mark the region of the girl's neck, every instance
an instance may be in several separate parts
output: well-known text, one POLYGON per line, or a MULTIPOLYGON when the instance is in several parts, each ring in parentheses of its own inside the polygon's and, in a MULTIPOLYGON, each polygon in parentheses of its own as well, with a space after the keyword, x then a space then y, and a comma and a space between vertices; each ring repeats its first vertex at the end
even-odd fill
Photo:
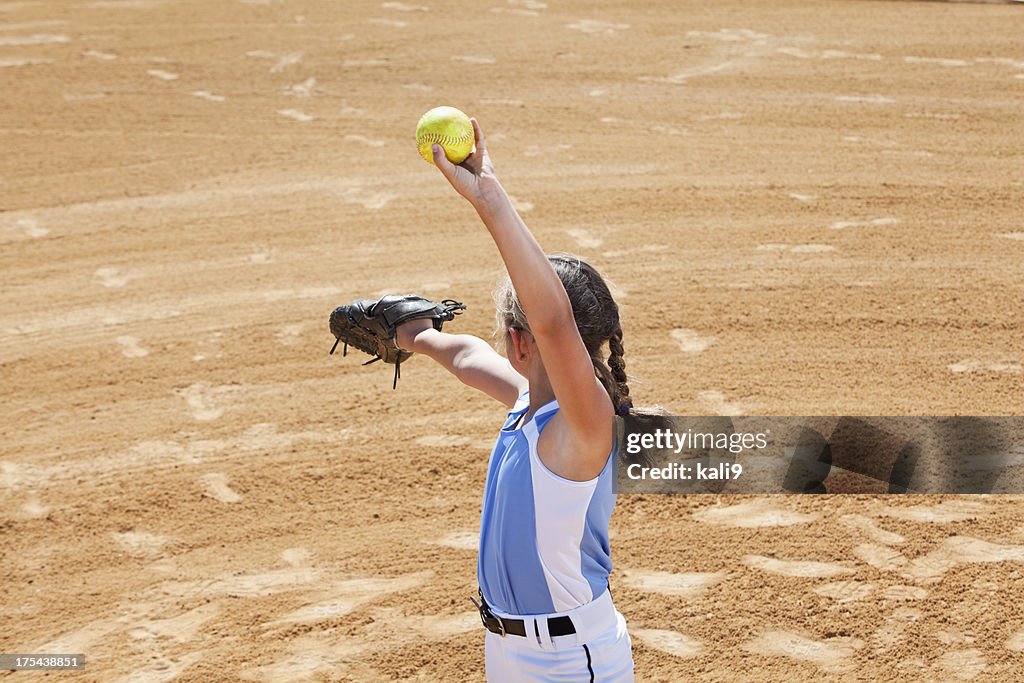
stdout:
POLYGON ((530 373, 528 380, 529 384, 529 417, 537 412, 536 411, 556 398, 545 371, 542 366, 530 373))

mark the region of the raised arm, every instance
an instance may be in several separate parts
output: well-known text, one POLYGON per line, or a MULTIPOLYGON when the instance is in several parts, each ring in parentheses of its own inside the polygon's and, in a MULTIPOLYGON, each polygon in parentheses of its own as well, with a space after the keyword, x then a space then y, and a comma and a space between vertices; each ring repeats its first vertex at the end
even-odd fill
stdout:
POLYGON ((439 146, 434 146, 434 162, 457 191, 473 205, 495 242, 506 266, 540 353, 548 379, 559 403, 561 416, 579 466, 568 468, 575 472, 599 472, 607 456, 612 437, 614 411, 607 393, 595 375, 593 363, 576 326, 570 302, 562 284, 543 251, 515 209, 495 174, 479 124, 473 119, 477 150, 461 165, 450 164, 439 146))

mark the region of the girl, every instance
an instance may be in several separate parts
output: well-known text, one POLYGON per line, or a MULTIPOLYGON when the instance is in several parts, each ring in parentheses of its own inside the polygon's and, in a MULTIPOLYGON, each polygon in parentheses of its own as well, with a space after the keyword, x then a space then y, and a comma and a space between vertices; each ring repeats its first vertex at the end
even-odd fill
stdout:
POLYGON ((433 161, 456 191, 473 205, 496 244, 510 276, 496 294, 499 324, 504 331, 505 359, 480 338, 438 332, 427 319, 412 320, 398 327, 396 342, 401 349, 430 356, 465 383, 500 401, 510 409, 490 458, 483 502, 478 567, 481 618, 485 624, 487 681, 633 681, 631 640, 607 590, 611 566, 608 525, 614 502, 613 483, 616 453, 615 414, 627 414, 631 407, 623 360, 622 335, 617 305, 597 270, 574 257, 546 256, 516 211, 496 176, 478 122, 473 118, 476 151, 460 165, 450 163, 439 146, 433 146, 433 161), (605 342, 610 355, 602 359, 605 342))

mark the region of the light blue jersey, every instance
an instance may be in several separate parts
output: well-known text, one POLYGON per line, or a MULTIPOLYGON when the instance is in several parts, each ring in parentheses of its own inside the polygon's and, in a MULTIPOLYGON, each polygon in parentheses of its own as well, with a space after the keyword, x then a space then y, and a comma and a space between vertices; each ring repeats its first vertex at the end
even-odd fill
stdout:
POLYGON ((521 396, 508 415, 490 457, 483 501, 478 568, 478 578, 484 598, 492 606, 505 613, 523 615, 564 612, 584 605, 599 597, 606 590, 612 566, 608 533, 609 519, 615 503, 614 486, 616 448, 613 444, 607 463, 597 478, 584 482, 571 481, 554 474, 543 465, 537 454, 537 443, 541 432, 558 410, 557 400, 544 405, 524 424, 516 425, 529 409, 528 393, 521 396))

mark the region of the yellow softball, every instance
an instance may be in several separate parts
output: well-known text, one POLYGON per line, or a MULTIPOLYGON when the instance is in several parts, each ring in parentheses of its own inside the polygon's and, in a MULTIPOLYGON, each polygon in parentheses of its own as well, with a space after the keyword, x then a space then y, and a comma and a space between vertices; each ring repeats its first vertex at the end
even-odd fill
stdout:
POLYGON ((448 160, 457 164, 465 160, 473 150, 474 142, 474 131, 469 117, 459 109, 447 105, 428 110, 419 120, 416 131, 416 141, 420 155, 428 162, 433 164, 431 144, 439 144, 444 150, 448 160))

